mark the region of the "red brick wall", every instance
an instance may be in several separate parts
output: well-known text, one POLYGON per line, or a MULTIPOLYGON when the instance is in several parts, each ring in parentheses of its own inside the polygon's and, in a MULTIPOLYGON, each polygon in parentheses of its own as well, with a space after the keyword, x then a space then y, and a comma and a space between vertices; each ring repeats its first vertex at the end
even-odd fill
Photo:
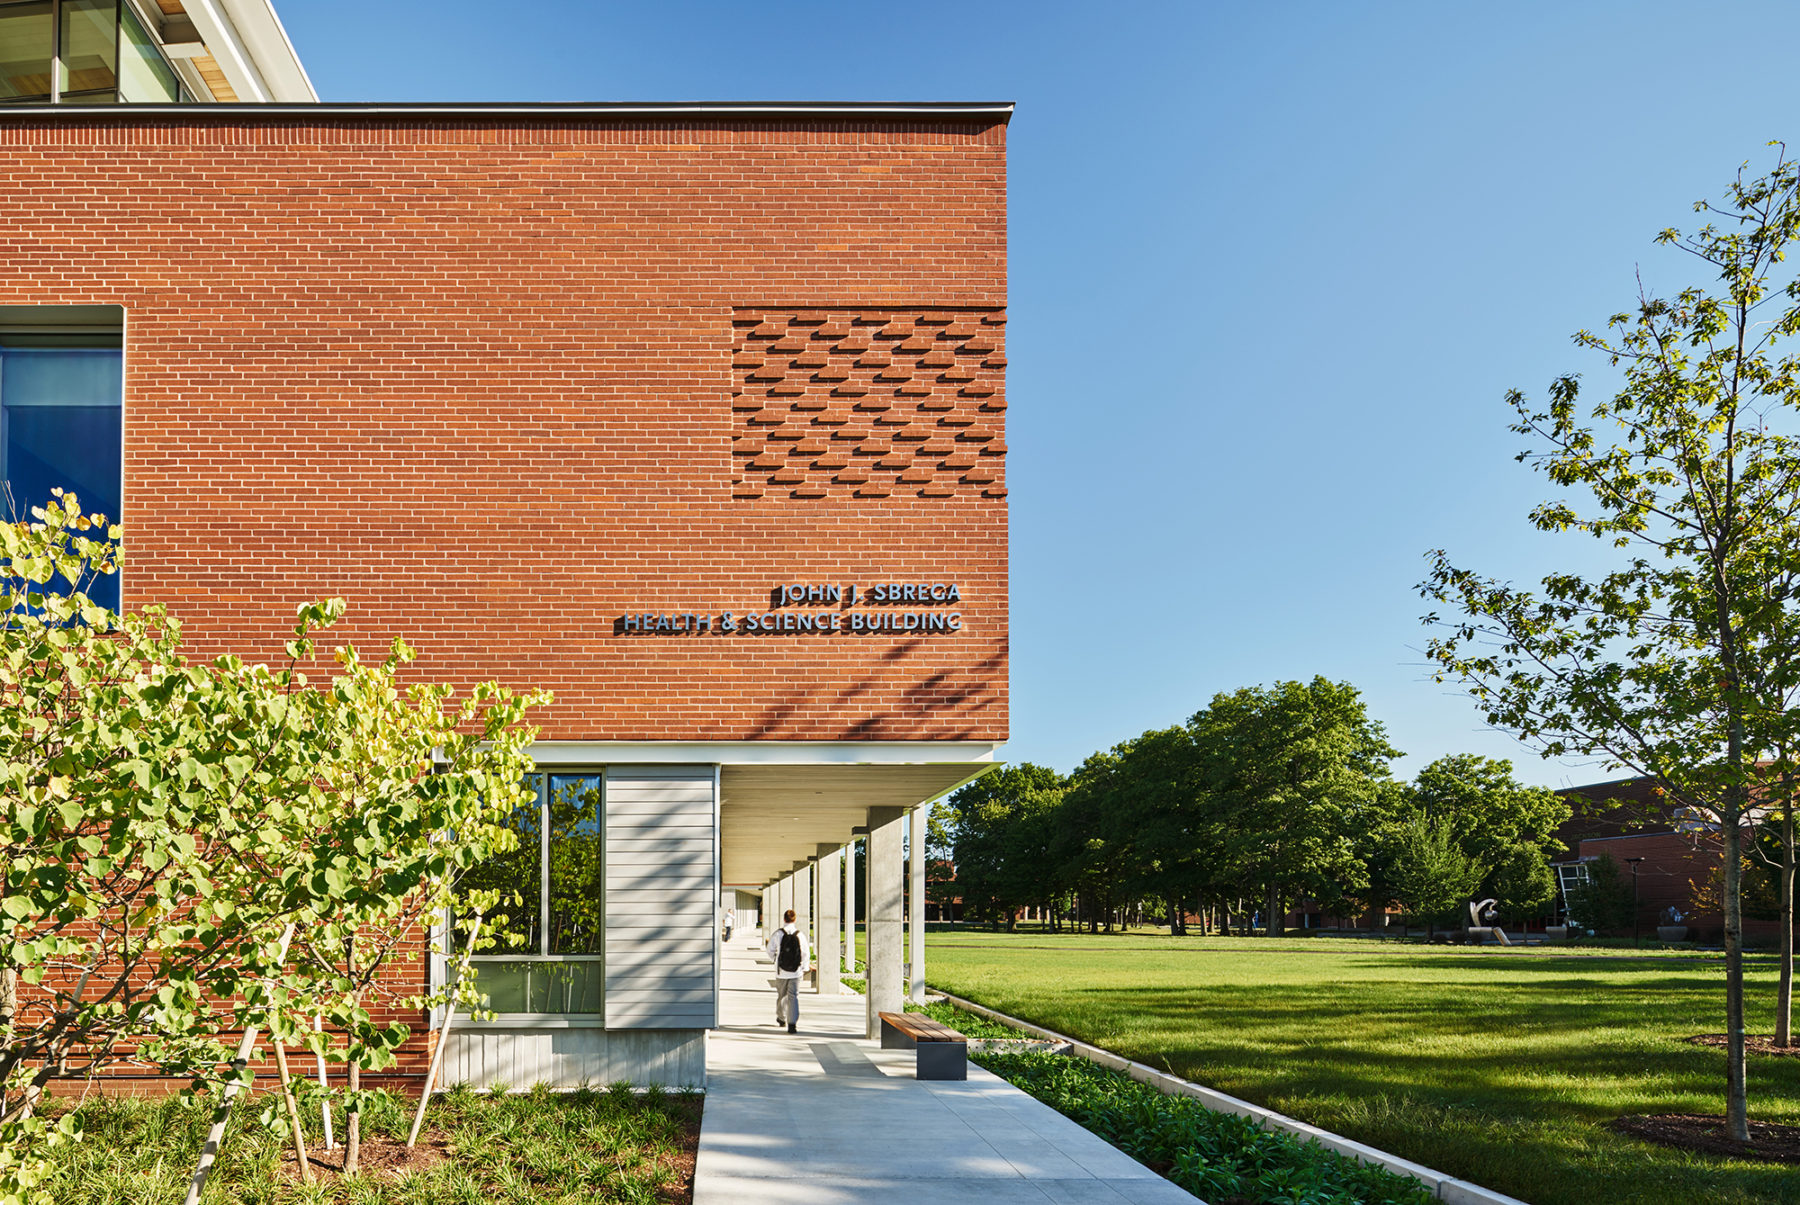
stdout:
POLYGON ((422 650, 421 673, 462 684, 488 677, 556 692, 543 732, 548 739, 1003 739, 1007 733, 1007 522, 1004 480, 1005 159, 1002 124, 883 120, 405 120, 324 112, 315 118, 260 121, 230 116, 0 119, 6 187, 0 199, 0 304, 118 304, 126 307, 126 604, 162 601, 183 618, 194 649, 275 657, 299 601, 337 593, 352 605, 337 638, 375 652, 400 633, 422 650), (827 435, 752 471, 743 396, 744 315, 798 317, 813 308, 970 323, 987 338, 945 338, 919 353, 901 403, 925 435, 907 466, 862 466, 827 435), (625 635, 614 631, 621 613, 765 610, 778 583, 957 582, 963 630, 953 635, 625 635), (923 409, 925 380, 950 406, 923 409))
MULTIPOLYGON (((1623 881, 1630 883, 1633 869, 1626 859, 1643 858, 1637 865, 1638 924, 1643 935, 1653 934, 1666 908, 1673 906, 1685 915, 1683 921, 1696 939, 1709 942, 1723 942, 1723 915, 1716 910, 1702 911, 1694 900, 1707 887, 1723 863, 1722 840, 1715 834, 1689 834, 1668 832, 1582 840, 1578 853, 1582 858, 1608 855, 1618 864, 1623 881)), ((1779 928, 1775 922, 1746 917, 1743 922, 1744 937, 1760 941, 1778 938, 1779 928)))

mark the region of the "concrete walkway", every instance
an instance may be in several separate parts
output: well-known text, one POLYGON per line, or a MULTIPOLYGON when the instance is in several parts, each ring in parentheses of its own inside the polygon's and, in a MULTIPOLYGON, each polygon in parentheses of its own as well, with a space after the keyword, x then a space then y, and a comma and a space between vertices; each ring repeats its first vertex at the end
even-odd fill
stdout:
POLYGON ((724 955, 720 1028, 708 1034, 707 1091, 695 1179, 695 1205, 835 1205, 875 1201, 914 1205, 1005 1205, 1052 1202, 1074 1205, 1195 1205, 1195 1198, 1040 1102, 971 1063, 967 1082, 917 1081, 910 1051, 884 1051, 864 1037, 864 1004, 860 997, 825 998, 802 991, 798 1035, 775 1027, 771 967, 754 933, 735 936, 724 955))

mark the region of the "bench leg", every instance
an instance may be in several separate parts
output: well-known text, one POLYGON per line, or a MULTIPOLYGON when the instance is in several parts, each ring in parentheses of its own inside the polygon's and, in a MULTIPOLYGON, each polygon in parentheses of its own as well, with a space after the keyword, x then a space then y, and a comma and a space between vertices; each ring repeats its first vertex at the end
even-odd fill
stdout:
POLYGON ((884 1019, 881 1023, 881 1031, 880 1048, 885 1050, 890 1049, 912 1049, 915 1045, 914 1040, 896 1028, 884 1019))
POLYGON ((921 1080, 950 1080, 961 1081, 967 1079, 966 1043, 961 1042, 921 1042, 916 1045, 916 1077, 921 1080))

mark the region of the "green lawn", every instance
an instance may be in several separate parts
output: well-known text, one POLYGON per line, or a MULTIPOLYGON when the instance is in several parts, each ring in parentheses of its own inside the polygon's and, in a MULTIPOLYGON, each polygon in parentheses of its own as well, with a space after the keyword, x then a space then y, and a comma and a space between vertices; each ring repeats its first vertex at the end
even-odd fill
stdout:
MULTIPOLYGON (((1665 951, 1570 950, 1497 953, 1331 939, 1189 938, 989 933, 971 930, 928 934, 927 981, 940 988, 1537 1204, 1800 1202, 1800 1168, 1681 1154, 1609 1133, 1604 1123, 1625 1112, 1722 1112, 1724 1055, 1679 1039, 1723 1029, 1723 967, 1719 958, 1665 951)), ((1753 1058, 1750 1067, 1751 1113, 1755 1119, 1800 1124, 1800 1058, 1753 1058)), ((1750 1032, 1770 1032, 1775 979, 1772 957, 1750 959, 1750 1032)))

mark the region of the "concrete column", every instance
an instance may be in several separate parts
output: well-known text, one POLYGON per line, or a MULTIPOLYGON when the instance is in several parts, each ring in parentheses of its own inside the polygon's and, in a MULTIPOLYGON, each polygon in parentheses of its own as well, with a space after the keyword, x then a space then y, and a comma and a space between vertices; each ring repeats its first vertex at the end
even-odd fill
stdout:
POLYGON ((821 855, 817 864, 818 877, 817 964, 819 968, 818 990, 821 995, 832 997, 839 995, 841 983, 840 960, 842 935, 840 922, 842 851, 836 847, 820 844, 821 855))
POLYGON ((796 922, 799 930, 816 949, 816 939, 812 932, 811 897, 811 866, 807 863, 800 863, 793 872, 791 879, 793 886, 793 902, 790 906, 796 910, 796 922))
POLYGON ((903 1009, 902 965, 903 961, 903 822, 907 809, 892 807, 868 808, 866 911, 866 1036, 871 1039, 880 1038, 879 1012, 897 1012, 903 1009))
POLYGON ((909 958, 909 999, 922 1004, 925 999, 925 959, 924 948, 925 926, 925 841, 926 813, 924 808, 914 808, 910 814, 909 827, 909 899, 908 918, 909 958))
POLYGON ((843 916, 844 930, 842 948, 842 957, 847 966, 854 966, 857 907, 856 909, 856 840, 854 836, 844 850, 843 916))

